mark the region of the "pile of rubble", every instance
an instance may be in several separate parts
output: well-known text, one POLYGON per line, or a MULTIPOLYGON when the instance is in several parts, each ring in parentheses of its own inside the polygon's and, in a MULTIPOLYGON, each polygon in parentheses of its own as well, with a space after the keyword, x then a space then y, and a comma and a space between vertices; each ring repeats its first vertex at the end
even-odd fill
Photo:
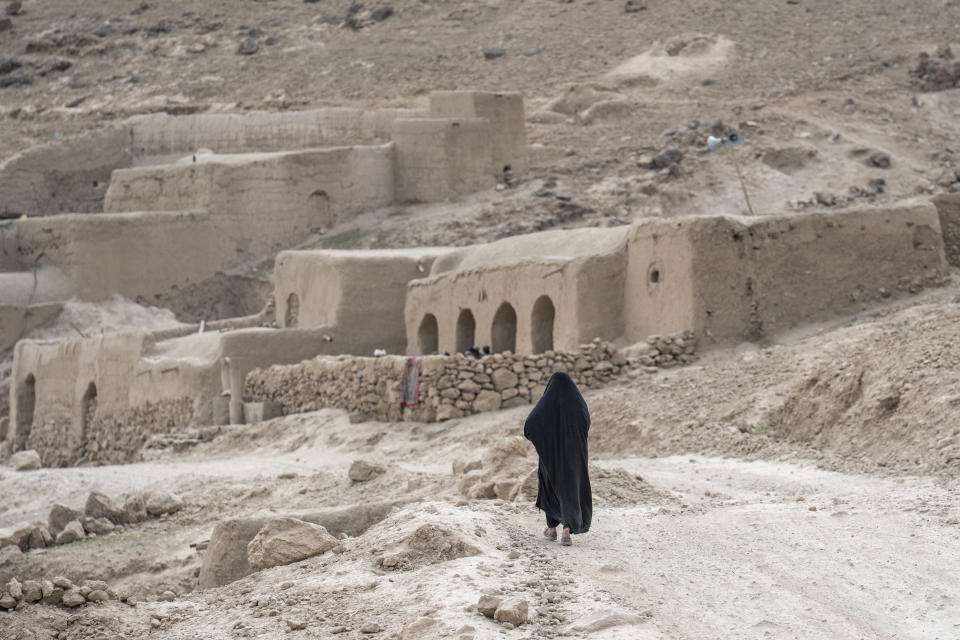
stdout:
POLYGON ((161 491, 136 493, 125 497, 122 502, 111 498, 100 492, 90 492, 82 511, 60 504, 54 504, 49 513, 47 523, 37 523, 21 522, 0 531, 0 550, 10 554, 9 548, 15 547, 21 551, 71 543, 85 538, 122 531, 124 526, 141 522, 151 517, 159 517, 177 512, 184 506, 182 500, 174 494, 161 491))
POLYGON ((18 609, 29 603, 37 603, 74 608, 89 603, 103 602, 109 600, 120 600, 120 598, 104 581, 86 580, 78 586, 64 576, 57 576, 52 579, 34 580, 25 580, 21 583, 18 579, 14 578, 9 581, 0 595, 0 608, 7 610, 18 609))

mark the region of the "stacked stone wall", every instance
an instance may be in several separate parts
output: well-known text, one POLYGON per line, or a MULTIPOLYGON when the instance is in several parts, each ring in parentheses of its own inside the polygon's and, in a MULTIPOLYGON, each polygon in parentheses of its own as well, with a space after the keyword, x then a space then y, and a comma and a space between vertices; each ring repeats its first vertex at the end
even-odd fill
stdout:
POLYGON ((401 382, 406 357, 396 356, 375 358, 353 357, 320 357, 294 365, 276 366, 250 371, 245 382, 245 395, 256 401, 275 402, 281 406, 285 415, 329 408, 343 409, 359 418, 392 421, 408 420, 429 422, 446 420, 483 412, 530 404, 539 399, 551 375, 556 371, 567 371, 580 387, 586 389, 599 387, 615 378, 628 366, 668 367, 691 361, 694 357, 694 341, 692 333, 666 337, 654 336, 629 353, 620 352, 614 345, 596 340, 573 352, 548 351, 539 355, 491 354, 479 360, 460 354, 449 356, 427 356, 422 358, 419 380, 418 405, 405 407, 401 405, 401 382))

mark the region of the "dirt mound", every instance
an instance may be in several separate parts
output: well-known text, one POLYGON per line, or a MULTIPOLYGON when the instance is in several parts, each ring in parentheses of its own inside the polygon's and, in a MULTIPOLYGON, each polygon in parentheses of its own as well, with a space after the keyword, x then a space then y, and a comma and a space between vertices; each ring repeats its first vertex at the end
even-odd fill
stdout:
POLYGON ((520 494, 521 485, 533 470, 535 476, 536 461, 535 452, 532 445, 519 435, 503 439, 485 451, 481 459, 469 461, 458 460, 453 463, 454 474, 460 476, 458 489, 464 496, 474 499, 487 499, 498 498, 506 500, 515 500, 520 494))
POLYGON ((377 566, 385 570, 394 571, 412 570, 426 565, 449 561, 453 559, 477 555, 481 552, 478 549, 464 540, 455 532, 435 524, 427 524, 419 527, 408 537, 404 540, 407 549, 377 559, 377 566))
POLYGON ((676 498, 671 494, 657 489, 641 477, 621 468, 606 469, 592 464, 590 468, 591 485, 595 507, 619 507, 643 504, 661 505, 677 502, 676 498))

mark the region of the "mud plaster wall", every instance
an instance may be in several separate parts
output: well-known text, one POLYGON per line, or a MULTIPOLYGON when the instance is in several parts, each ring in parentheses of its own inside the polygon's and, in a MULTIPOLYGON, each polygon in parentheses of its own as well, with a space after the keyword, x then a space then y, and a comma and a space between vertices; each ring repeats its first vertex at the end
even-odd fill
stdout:
POLYGON ((396 146, 396 198, 398 202, 433 202, 492 188, 496 185, 490 123, 487 119, 470 118, 450 119, 424 119, 399 119, 394 121, 392 138, 396 146))
POLYGON ((104 204, 107 212, 166 210, 201 208, 209 211, 223 233, 236 240, 241 250, 257 255, 294 240, 302 239, 304 233, 342 222, 357 213, 389 205, 394 199, 392 144, 364 147, 342 147, 310 151, 242 156, 198 156, 198 162, 119 171, 115 173, 104 204))
POLYGON ((491 133, 492 168, 496 176, 501 176, 505 167, 509 166, 514 176, 522 176, 529 168, 528 162, 523 97, 518 93, 498 93, 455 91, 438 91, 430 94, 429 111, 431 117, 464 118, 483 118, 489 121, 491 133))
POLYGON ((871 303, 943 283, 946 265, 937 211, 931 204, 907 207, 859 210, 769 218, 750 222, 729 218, 694 219, 686 228, 691 247, 696 308, 692 326, 698 335, 723 340, 756 340, 800 325, 866 309, 871 303))
POLYGON ((31 148, 11 157, 0 165, 0 214, 43 216, 69 212, 76 213, 100 212, 113 169, 132 166, 133 158, 129 146, 130 133, 128 127, 118 126, 68 139, 31 148))
POLYGON ((407 339, 404 326, 404 308, 407 282, 427 275, 435 258, 448 251, 444 249, 387 251, 294 251, 279 253, 274 266, 276 315, 279 326, 304 328, 334 326, 350 345, 339 353, 371 355, 375 349, 382 348, 393 354, 405 353, 407 339))
POLYGON ((53 319, 59 314, 63 305, 59 303, 53 303, 30 305, 9 305, 0 303, 0 351, 10 348, 25 334, 32 329, 53 319))
POLYGON ((23 265, 50 265, 62 271, 73 284, 75 294, 84 299, 99 299, 115 293, 134 298, 161 293, 176 284, 209 278, 227 262, 236 259, 235 248, 209 224, 210 217, 204 212, 155 212, 107 215, 65 215, 47 218, 19 220, 14 223, 19 257, 23 265))
POLYGON ((339 408, 366 418, 389 421, 409 420, 430 422, 528 404, 538 400, 554 370, 565 369, 583 389, 601 385, 620 373, 627 360, 611 345, 597 340, 568 353, 550 351, 536 356, 497 354, 478 360, 458 354, 451 356, 425 356, 421 362, 418 407, 401 407, 401 378, 406 358, 395 356, 377 358, 325 357, 290 366, 279 366, 250 372, 246 380, 246 393, 256 401, 271 401, 281 404, 284 414, 313 411, 328 407, 339 408))
POLYGON ((960 194, 944 194, 936 197, 933 201, 937 209, 943 237, 946 258, 950 265, 960 267, 960 194))
POLYGON ((436 318, 438 330, 437 352, 457 352, 473 346, 498 348, 493 336, 494 318, 503 305, 509 305, 516 315, 515 344, 512 352, 530 354, 533 348, 532 316, 535 303, 542 296, 548 296, 554 308, 553 348, 559 350, 574 350, 579 344, 577 325, 578 304, 575 267, 564 261, 543 259, 526 262, 509 266, 444 273, 425 280, 412 281, 408 287, 405 314, 407 337, 407 352, 412 355, 424 354, 424 345, 420 345, 419 332, 425 317, 429 314, 436 318), (462 313, 472 315, 475 327, 474 337, 470 344, 457 345, 457 326, 462 313))

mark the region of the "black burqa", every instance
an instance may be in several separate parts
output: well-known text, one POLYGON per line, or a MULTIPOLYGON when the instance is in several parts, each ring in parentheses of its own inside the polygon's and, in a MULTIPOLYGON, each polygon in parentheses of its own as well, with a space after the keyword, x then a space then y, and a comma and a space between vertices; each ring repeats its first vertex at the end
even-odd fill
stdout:
POLYGON ((590 420, 588 408, 576 385, 567 373, 558 372, 553 374, 542 397, 527 417, 524 428, 524 436, 533 443, 539 456, 537 507, 544 511, 550 526, 561 523, 575 535, 589 531, 592 517, 592 499, 588 468, 588 449, 587 442, 590 420))

